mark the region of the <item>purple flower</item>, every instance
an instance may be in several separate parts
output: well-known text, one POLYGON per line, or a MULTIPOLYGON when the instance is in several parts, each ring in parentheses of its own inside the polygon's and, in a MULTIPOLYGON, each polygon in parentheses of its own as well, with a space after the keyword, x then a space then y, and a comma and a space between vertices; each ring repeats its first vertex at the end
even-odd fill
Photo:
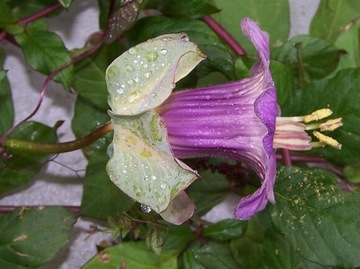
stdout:
MULTIPOLYGON (((207 157, 213 156, 230 158, 244 163, 251 167, 259 176, 261 180, 261 187, 251 195, 242 198, 234 211, 234 216, 239 219, 247 220, 255 213, 264 209, 268 201, 275 203, 273 188, 276 174, 276 163, 275 148, 280 147, 299 150, 307 150, 312 147, 311 138, 305 131, 306 125, 301 122, 307 117, 280 118, 275 86, 269 69, 270 59, 269 37, 267 33, 262 31, 256 23, 248 18, 244 18, 241 23, 241 28, 247 38, 251 40, 257 51, 258 62, 252 67, 249 78, 221 85, 178 92, 171 95, 168 100, 157 109, 167 129, 169 141, 174 155, 178 158, 207 157)), ((322 115, 309 120, 317 120, 326 116, 322 115)), ((323 138, 319 143, 323 146, 323 138)))

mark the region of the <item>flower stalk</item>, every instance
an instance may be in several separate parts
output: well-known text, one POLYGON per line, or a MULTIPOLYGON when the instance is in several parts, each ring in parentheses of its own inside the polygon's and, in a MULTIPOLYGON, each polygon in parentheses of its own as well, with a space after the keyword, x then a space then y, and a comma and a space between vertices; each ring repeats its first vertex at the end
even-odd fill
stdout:
POLYGON ((68 152, 80 149, 90 145, 102 137, 109 132, 113 131, 113 125, 108 123, 98 128, 91 133, 86 136, 79 139, 67 142, 59 143, 45 143, 29 141, 22 140, 9 138, 6 138, 3 142, 2 146, 11 151, 14 150, 29 152, 46 153, 50 154, 57 153, 61 153, 68 152))

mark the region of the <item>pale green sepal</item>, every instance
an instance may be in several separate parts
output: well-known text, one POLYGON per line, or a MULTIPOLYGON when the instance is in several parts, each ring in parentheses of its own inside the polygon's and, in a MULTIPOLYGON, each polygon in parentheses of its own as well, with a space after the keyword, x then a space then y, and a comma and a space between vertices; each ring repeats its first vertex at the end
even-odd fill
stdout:
MULTIPOLYGON (((151 209, 158 213, 164 212, 169 206, 170 202, 191 184, 198 176, 195 172, 173 157, 167 138, 167 134, 166 129, 159 116, 153 111, 150 111, 134 116, 112 116, 114 130, 114 134, 110 159, 107 165, 107 171, 110 178, 122 191, 140 203, 151 207, 151 209)), ((166 215, 169 221, 179 222, 180 220, 185 221, 184 216, 191 217, 192 213, 189 213, 190 206, 186 212, 180 216, 176 215, 172 217, 173 211, 171 208, 166 215)), ((179 200, 184 200, 181 195, 179 200)))
POLYGON ((187 195, 185 191, 182 191, 171 201, 168 207, 164 212, 160 213, 161 217, 165 220, 169 222, 174 224, 179 225, 191 218, 195 210, 195 206, 188 195, 187 195))
POLYGON ((136 115, 155 108, 165 101, 169 96, 174 88, 176 82, 188 74, 198 63, 206 58, 195 43, 190 42, 186 34, 182 33, 163 35, 139 44, 131 48, 113 61, 108 67, 106 71, 106 79, 109 96, 108 102, 112 110, 112 113, 118 115, 136 115))

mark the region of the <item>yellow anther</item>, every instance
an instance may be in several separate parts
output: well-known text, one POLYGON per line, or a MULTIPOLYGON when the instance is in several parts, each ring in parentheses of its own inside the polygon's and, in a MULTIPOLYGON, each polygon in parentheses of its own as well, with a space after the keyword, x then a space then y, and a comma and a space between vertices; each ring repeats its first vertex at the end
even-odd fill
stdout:
POLYGON ((323 109, 317 110, 308 115, 304 116, 303 120, 304 120, 305 124, 306 123, 313 121, 317 121, 321 119, 325 118, 329 116, 333 113, 330 109, 326 108, 323 109))
POLYGON ((320 131, 332 131, 342 126, 343 125, 342 120, 342 118, 335 118, 337 119, 332 119, 327 121, 324 123, 320 124, 320 131))
POLYGON ((325 145, 328 145, 338 149, 341 149, 342 145, 337 141, 334 139, 319 132, 315 131, 313 133, 315 137, 319 139, 319 141, 325 145))

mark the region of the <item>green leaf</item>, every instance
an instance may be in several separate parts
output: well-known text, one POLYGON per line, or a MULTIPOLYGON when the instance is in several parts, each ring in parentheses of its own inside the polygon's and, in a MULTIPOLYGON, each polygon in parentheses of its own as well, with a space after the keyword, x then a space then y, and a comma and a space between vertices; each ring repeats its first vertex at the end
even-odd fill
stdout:
POLYGON ((260 268, 265 269, 279 268, 277 269, 297 268, 300 258, 293 250, 290 244, 283 235, 278 232, 265 213, 260 213, 247 222, 246 223, 246 229, 244 235, 241 237, 233 239, 230 244, 231 250, 235 258, 240 266, 237 268, 252 269, 256 269, 260 268))
POLYGON ((207 60, 202 63, 210 69, 220 71, 229 77, 233 77, 233 57, 229 49, 224 45, 216 34, 204 23, 198 20, 187 19, 183 18, 170 18, 159 16, 149 17, 139 20, 133 28, 129 31, 127 33, 131 42, 136 44, 146 40, 163 34, 184 32, 189 36, 190 40, 198 45, 200 49, 207 56, 207 60))
POLYGON ((166 229, 162 229, 161 231, 165 239, 164 244, 162 248, 164 250, 182 250, 186 248, 189 244, 191 242, 195 240, 196 240, 196 238, 195 234, 191 229, 190 225, 169 225, 166 229))
POLYGON ((212 72, 197 81, 197 83, 196 87, 205 87, 213 85, 217 85, 228 82, 228 78, 221 73, 219 72, 212 72))
POLYGON ((334 42, 341 33, 347 24, 351 23, 351 21, 359 16, 360 8, 360 2, 356 0, 345 0, 341 1, 335 0, 321 0, 318 9, 311 22, 310 29, 310 35, 315 37, 319 37, 330 41, 330 42, 334 42))
POLYGON ((287 103, 293 98, 295 91, 295 87, 294 83, 295 77, 294 71, 286 65, 276 61, 271 61, 270 66, 271 74, 276 87, 277 95, 278 99, 278 103, 281 107, 287 103))
POLYGON ((217 240, 224 241, 238 237, 242 236, 243 233, 247 224, 246 222, 234 219, 227 219, 211 225, 204 229, 203 236, 212 240, 217 240))
POLYGON ((270 45, 273 47, 279 47, 286 41, 287 41, 290 30, 290 17, 289 4, 288 0, 272 0, 274 1, 260 0, 255 1, 249 0, 235 0, 231 1, 215 0, 216 5, 222 12, 212 15, 244 48, 248 54, 255 54, 255 50, 251 42, 246 39, 242 33, 240 26, 241 18, 248 17, 257 22, 263 30, 270 34, 270 45))
MULTIPOLYGON (((72 129, 75 135, 78 139, 84 137, 89 134, 93 130, 105 124, 110 120, 109 116, 105 110, 99 108, 91 103, 86 99, 80 96, 78 96, 75 103, 74 114, 71 124, 72 124, 72 129)), ((106 154, 107 149, 112 139, 112 133, 109 133, 96 141, 87 147, 82 149, 84 153, 84 155, 88 158, 95 154, 106 154)))
POLYGON ((344 126, 328 134, 342 144, 342 150, 333 149, 329 147, 314 149, 305 153, 307 154, 314 154, 325 157, 327 159, 339 164, 349 164, 360 161, 360 130, 358 127, 360 124, 360 103, 357 101, 360 100, 360 91, 358 90, 360 86, 360 69, 346 69, 338 72, 334 78, 313 82, 296 95, 290 102, 283 107, 283 115, 295 116, 296 115, 306 115, 320 108, 329 108, 334 112, 331 118, 342 117, 344 126))
POLYGON ((11 87, 10 86, 9 81, 6 75, 7 72, 2 68, 5 58, 5 54, 3 50, 0 50, 0 113, 1 117, 0 124, 0 134, 3 134, 12 126, 14 118, 14 109, 12 99, 11 87))
POLYGON ((9 5, 8 5, 4 3, 0 3, 0 28, 4 28, 7 24, 12 24, 16 23, 18 18, 14 15, 9 5))
POLYGON ((335 43, 336 47, 340 48, 346 51, 346 54, 342 56, 339 66, 339 69, 343 69, 353 67, 360 67, 360 22, 357 22, 348 29, 347 30, 342 32, 337 38, 335 43))
POLYGON ((10 34, 17 34, 22 32, 23 31, 23 27, 19 24, 17 23, 18 19, 18 17, 13 11, 9 5, 5 3, 0 3, 0 29, 3 29, 10 34))
POLYGON ((209 171, 200 171, 201 179, 196 181, 189 187, 188 192, 190 197, 194 202, 196 206, 196 214, 201 216, 206 214, 209 211, 216 205, 222 202, 228 189, 228 182, 225 176, 221 174, 217 173, 212 173, 209 171))
MULTIPOLYGON (((279 269, 296 268, 304 268, 309 269, 311 268, 306 266, 304 267, 297 267, 301 260, 299 255, 292 249, 290 244, 286 238, 281 234, 274 230, 267 232, 265 239, 262 243, 263 251, 264 249, 263 256, 263 262, 261 266, 262 269, 271 269, 275 268, 279 269)), ((249 257, 256 260, 257 256, 249 257)), ((245 269, 250 269, 249 267, 245 269)))
MULTIPOLYGON (((24 32, 16 36, 15 37, 17 42, 19 43, 24 54, 27 62, 32 68, 46 75, 48 75, 56 69, 65 64, 71 61, 71 59, 61 39, 54 33, 47 30, 47 26, 43 21, 39 20, 26 27, 24 32)), ((73 82, 74 77, 73 70, 73 66, 71 65, 55 76, 54 80, 62 84, 65 89, 69 90, 73 82)))
POLYGON ((162 236, 159 232, 157 228, 149 228, 147 231, 145 238, 146 245, 150 248, 158 255, 160 254, 162 250, 162 246, 164 242, 164 238, 162 236))
POLYGON ((72 227, 76 220, 76 216, 66 209, 59 207, 40 207, 30 209, 20 208, 8 214, 0 216, 0 267, 4 269, 14 269, 37 268, 53 258, 64 245, 69 242, 70 234, 71 236, 72 227))
POLYGON ((346 178, 350 183, 354 183, 356 184, 360 183, 360 163, 354 163, 356 164, 349 165, 345 167, 344 166, 343 172, 346 178))
POLYGON ((144 242, 139 241, 137 242, 125 242, 115 246, 105 249, 95 256, 92 260, 82 267, 82 269, 100 269, 98 268, 107 269, 119 268, 134 269, 177 269, 177 251, 172 251, 166 250, 162 251, 160 255, 155 254, 153 251, 148 248, 144 242))
POLYGON ((297 50, 295 46, 297 43, 301 43, 301 54, 304 70, 311 78, 320 79, 328 75, 335 70, 339 62, 341 54, 344 52, 333 45, 333 44, 326 40, 305 35, 298 35, 290 40, 281 47, 273 52, 272 57, 281 62, 291 67, 294 72, 298 72, 298 66, 299 66, 297 54, 297 50))
POLYGON ((58 0, 61 5, 65 8, 68 9, 70 6, 72 2, 72 0, 58 0))
POLYGON ((190 0, 186 1, 170 0, 160 0, 157 9, 166 15, 171 16, 178 17, 197 18, 201 18, 201 17, 209 14, 218 12, 220 10, 214 5, 212 0, 190 0))
POLYGON ((74 89, 78 94, 100 108, 106 111, 109 107, 108 102, 108 93, 106 85, 105 74, 106 69, 111 62, 120 54, 124 51, 124 48, 116 42, 108 45, 102 46, 96 53, 91 56, 86 58, 79 62, 75 64, 75 68, 74 89))
POLYGON ((316 263, 329 266, 338 266, 349 268, 360 264, 360 215, 356 213, 360 199, 360 195, 358 192, 350 193, 341 192, 336 186, 336 180, 335 176, 323 170, 317 169, 289 167, 280 169, 278 176, 275 190, 276 196, 276 204, 270 208, 270 214, 275 225, 285 236, 291 242, 293 249, 299 253, 304 258, 316 263))
MULTIPOLYGON (((148 206, 157 213, 166 213, 166 210, 174 211, 170 202, 175 198, 180 197, 180 203, 185 202, 184 207, 180 207, 173 212, 177 214, 183 210, 186 210, 186 220, 193 214, 193 205, 186 195, 183 191, 196 179, 197 174, 184 164, 177 160, 173 157, 167 139, 166 129, 159 116, 152 110, 134 117, 129 117, 113 118, 114 136, 113 140, 111 157, 107 165, 107 170, 110 178, 121 190, 134 199, 143 204, 148 206), (189 209, 185 204, 188 203, 189 209)), ((181 222, 185 221, 185 216, 180 215, 181 222)))
POLYGON ((95 155, 90 158, 87 166, 86 171, 81 204, 81 215, 84 216, 103 220, 107 220, 110 217, 116 218, 124 212, 126 212, 134 205, 134 201, 132 200, 114 185, 110 180, 105 169, 108 158, 105 154, 101 153, 95 155))
POLYGON ((136 115, 148 110, 155 108, 164 102, 170 95, 175 86, 175 83, 191 72, 205 57, 194 43, 190 42, 184 33, 176 34, 162 35, 139 44, 131 48, 113 61, 106 70, 106 80, 109 93, 108 101, 114 115, 136 115))
MULTIPOLYGON (((34 153, 30 154, 19 150, 9 151, 10 157, 6 159, 0 159, 0 165, 2 169, 0 169, 0 194, 1 194, 29 182, 39 171, 48 158, 48 154, 34 153)), ((30 141, 49 143, 56 143, 56 136, 53 129, 40 123, 34 122, 27 122, 15 130, 8 138, 30 141)))
POLYGON ((188 248, 183 254, 181 258, 182 259, 180 268, 213 269, 230 269, 239 268, 239 264, 237 263, 228 243, 208 241, 203 244, 197 241, 188 248))
POLYGON ((196 262, 195 256, 193 251, 189 250, 185 250, 181 255, 179 258, 178 264, 179 264, 178 268, 181 269, 189 269, 187 268, 196 269, 207 269, 197 261, 196 262))
MULTIPOLYGON (((57 3, 59 1, 55 0, 33 0, 29 1, 17 0, 8 0, 8 4, 11 8, 18 18, 24 18, 32 15, 48 7, 57 3)), ((54 14, 54 12, 52 12, 49 16, 54 14)))

